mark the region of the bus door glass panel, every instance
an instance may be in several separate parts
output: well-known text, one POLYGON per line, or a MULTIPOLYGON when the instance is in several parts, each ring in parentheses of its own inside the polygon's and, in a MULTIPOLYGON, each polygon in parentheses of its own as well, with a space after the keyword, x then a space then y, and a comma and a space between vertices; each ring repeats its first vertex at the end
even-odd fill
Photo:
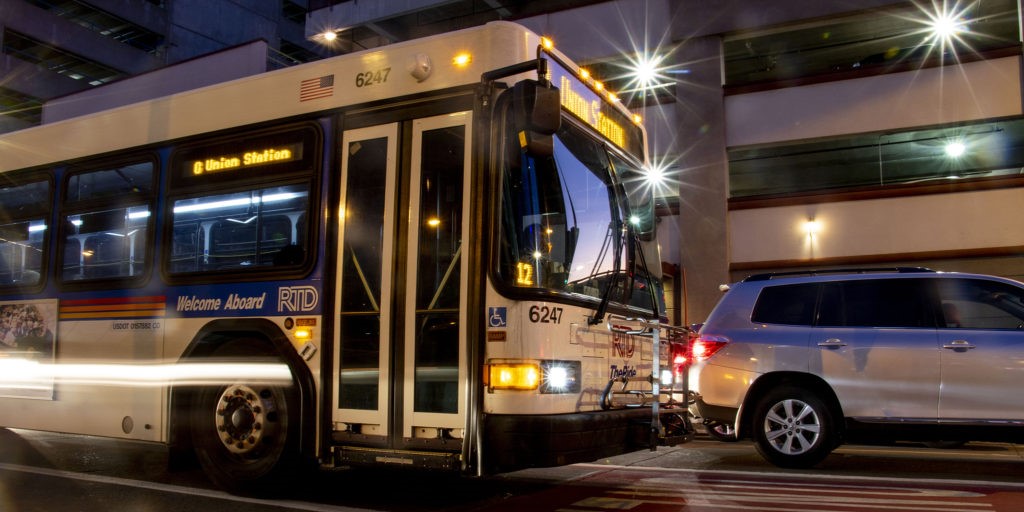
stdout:
POLYGON ((302 249, 306 244, 306 220, 309 207, 309 184, 291 185, 259 188, 224 194, 208 195, 174 201, 173 226, 170 269, 172 273, 185 273, 301 264, 304 258, 302 249))
POLYGON ((464 190, 469 168, 468 113, 415 120, 413 124, 410 224, 405 334, 404 423, 403 436, 441 437, 440 429, 464 428, 465 396, 459 383, 465 381, 466 373, 464 358, 466 297, 464 292, 467 261, 462 251, 469 220, 464 215, 469 203, 464 190))
POLYGON ((154 167, 150 161, 116 168, 73 174, 69 179, 64 208, 78 211, 64 216, 64 256, 61 277, 66 281, 89 279, 122 278, 142 275, 145 271, 148 242, 148 231, 154 167), (112 203, 118 207, 111 208, 112 203))
POLYGON ((939 323, 939 336, 941 368, 941 381, 939 403, 939 416, 947 419, 1021 420, 1024 416, 1024 395, 1018 389, 1024 377, 1024 289, 1005 283, 979 279, 935 279, 943 318, 939 323))
POLYGON ((395 223, 396 164, 398 124, 390 124, 345 132, 342 142, 342 181, 340 222, 341 240, 337 260, 340 264, 337 292, 336 366, 338 386, 334 416, 336 429, 369 435, 385 435, 388 431, 388 389, 391 332, 392 288, 395 223))
POLYGON ((43 262, 42 255, 48 208, 51 204, 49 183, 44 180, 29 183, 6 186, 0 185, 0 286, 31 286, 40 282, 43 262))

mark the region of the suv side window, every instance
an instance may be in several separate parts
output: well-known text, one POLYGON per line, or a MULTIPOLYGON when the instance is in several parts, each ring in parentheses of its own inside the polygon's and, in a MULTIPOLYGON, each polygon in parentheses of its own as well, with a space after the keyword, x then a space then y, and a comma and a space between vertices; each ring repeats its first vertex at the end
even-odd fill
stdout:
POLYGON ((932 295, 926 286, 926 281, 921 279, 880 279, 876 280, 856 280, 824 284, 818 326, 852 327, 934 327, 935 323, 929 305, 929 299, 932 295))
POLYGON ((795 325, 804 325, 809 326, 813 324, 813 316, 818 294, 819 285, 815 283, 808 283, 765 287, 761 292, 753 309, 751 318, 753 322, 761 323, 795 325))
POLYGON ((938 279, 938 287, 944 319, 940 325, 951 328, 994 329, 1019 329, 1024 323, 1024 290, 1004 283, 975 279, 938 279))

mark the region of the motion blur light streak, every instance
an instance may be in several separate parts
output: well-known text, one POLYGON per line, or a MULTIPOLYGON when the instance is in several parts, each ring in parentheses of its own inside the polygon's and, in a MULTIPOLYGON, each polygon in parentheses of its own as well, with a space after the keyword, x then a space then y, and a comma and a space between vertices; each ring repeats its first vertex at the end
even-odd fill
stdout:
POLYGON ((142 364, 86 363, 51 364, 20 358, 0 358, 0 389, 45 389, 54 383, 64 384, 115 386, 141 386, 152 387, 174 385, 204 386, 239 381, 250 383, 279 384, 291 383, 292 379, 290 370, 287 365, 278 363, 168 363, 142 364))

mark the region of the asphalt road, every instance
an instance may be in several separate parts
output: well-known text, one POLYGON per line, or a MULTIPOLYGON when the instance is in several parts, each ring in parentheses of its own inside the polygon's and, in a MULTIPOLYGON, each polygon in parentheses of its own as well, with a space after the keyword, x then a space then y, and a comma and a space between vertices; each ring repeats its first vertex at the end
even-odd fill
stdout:
POLYGON ((526 470, 478 479, 411 471, 342 470, 318 472, 296 486, 288 496, 272 500, 232 496, 214 488, 198 470, 167 471, 167 452, 159 445, 25 431, 0 429, 0 512, 101 511, 185 512, 196 511, 354 511, 373 510, 403 512, 442 511, 589 512, 616 510, 640 512, 735 509, 785 511, 800 510, 866 511, 887 510, 1024 510, 1024 453, 1017 445, 972 443, 960 449, 940 450, 910 444, 841 447, 814 471, 781 470, 762 461, 748 442, 724 443, 701 439, 682 446, 639 451, 586 464, 526 470))

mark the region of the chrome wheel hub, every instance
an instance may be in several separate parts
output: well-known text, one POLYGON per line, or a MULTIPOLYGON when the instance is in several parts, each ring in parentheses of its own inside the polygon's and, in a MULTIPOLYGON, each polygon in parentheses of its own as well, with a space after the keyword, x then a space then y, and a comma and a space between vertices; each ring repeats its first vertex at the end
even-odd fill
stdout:
POLYGON ((774 449, 786 455, 800 455, 810 450, 818 440, 821 434, 821 426, 819 417, 815 410, 808 404, 798 399, 788 399, 779 402, 772 406, 765 418, 763 427, 767 440, 774 449))
POLYGON ((224 447, 230 452, 241 455, 249 454, 271 439, 276 434, 273 419, 276 408, 273 394, 269 389, 258 390, 246 385, 238 384, 227 387, 218 401, 215 416, 215 422, 219 438, 224 447))

